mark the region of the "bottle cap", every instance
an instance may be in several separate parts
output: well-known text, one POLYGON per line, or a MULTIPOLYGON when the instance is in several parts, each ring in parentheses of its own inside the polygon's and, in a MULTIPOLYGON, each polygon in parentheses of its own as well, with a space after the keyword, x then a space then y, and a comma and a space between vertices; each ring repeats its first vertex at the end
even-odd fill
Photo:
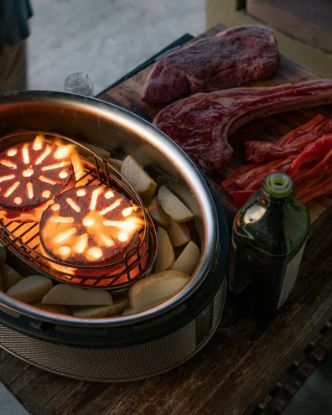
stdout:
POLYGON ((290 196, 293 192, 293 183, 291 178, 287 174, 276 172, 278 173, 273 173, 265 177, 263 188, 268 193, 270 197, 282 199, 290 196))

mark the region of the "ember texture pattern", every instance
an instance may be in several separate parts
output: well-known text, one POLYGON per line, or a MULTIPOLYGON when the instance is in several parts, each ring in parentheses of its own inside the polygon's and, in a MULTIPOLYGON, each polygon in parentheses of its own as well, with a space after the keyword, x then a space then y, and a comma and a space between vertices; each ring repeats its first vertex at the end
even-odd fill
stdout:
POLYGON ((101 186, 83 186, 66 191, 55 199, 54 203, 43 214, 40 226, 40 239, 45 250, 52 258, 74 265, 106 264, 112 261, 116 255, 123 253, 125 249, 133 240, 142 224, 140 218, 135 213, 136 207, 120 192, 101 186))
POLYGON ((70 160, 61 150, 57 145, 51 144, 44 140, 43 136, 37 136, 34 141, 28 142, 11 147, 0 154, 0 206, 9 211, 26 211, 40 205, 61 193, 65 188, 73 182, 74 178, 74 173, 72 164, 70 160))
POLYGON ((277 68, 279 58, 277 41, 270 30, 265 27, 253 26, 242 26, 231 28, 221 32, 216 35, 198 40, 160 59, 154 66, 146 83, 142 99, 151 103, 166 103, 199 92, 207 92, 239 86, 249 81, 265 79, 273 75, 277 68))
POLYGON ((273 114, 295 109, 320 105, 332 102, 332 80, 326 79, 309 81, 292 85, 288 84, 274 87, 266 87, 236 88, 223 91, 196 94, 169 105, 157 114, 153 122, 174 140, 194 160, 206 171, 217 170, 226 165, 232 157, 233 150, 228 141, 231 134, 244 124, 252 120, 273 114))

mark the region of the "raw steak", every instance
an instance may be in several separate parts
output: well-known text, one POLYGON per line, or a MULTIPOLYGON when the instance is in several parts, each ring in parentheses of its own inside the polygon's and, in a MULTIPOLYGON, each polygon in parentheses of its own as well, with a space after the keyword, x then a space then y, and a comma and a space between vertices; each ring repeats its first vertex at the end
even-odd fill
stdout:
POLYGON ((245 142, 244 144, 245 148, 246 160, 255 163, 271 160, 278 158, 284 158, 291 155, 296 154, 306 145, 314 141, 319 137, 325 134, 332 133, 332 119, 329 118, 323 115, 317 115, 316 117, 306 123, 284 135, 275 143, 264 141, 258 141, 254 140, 245 142))
POLYGON ((154 66, 147 81, 143 94, 143 100, 152 103, 166 103, 199 92, 207 92, 239 86, 249 81, 264 79, 273 75, 277 68, 279 59, 277 42, 270 29, 258 26, 240 26, 225 30, 214 36, 204 38, 167 55, 159 60, 154 66))
POLYGON ((218 170, 229 162, 233 154, 233 150, 228 141, 231 134, 241 126, 252 120, 273 114, 301 108, 326 104, 332 102, 332 80, 326 79, 321 79, 295 84, 286 84, 273 87, 266 87, 236 88, 223 91, 196 94, 171 104, 158 113, 154 120, 155 124, 175 141, 193 159, 206 171, 218 170))
POLYGON ((332 191, 332 182, 331 178, 332 166, 332 134, 327 134, 320 137, 316 135, 316 140, 308 144, 303 143, 303 147, 297 155, 284 158, 280 160, 274 160, 267 163, 251 164, 242 167, 235 171, 232 175, 222 182, 223 188, 228 192, 236 206, 242 206, 247 200, 261 185, 265 176, 273 172, 283 172, 291 176, 294 182, 295 194, 298 199, 305 203, 310 201, 319 196, 329 195, 332 191))

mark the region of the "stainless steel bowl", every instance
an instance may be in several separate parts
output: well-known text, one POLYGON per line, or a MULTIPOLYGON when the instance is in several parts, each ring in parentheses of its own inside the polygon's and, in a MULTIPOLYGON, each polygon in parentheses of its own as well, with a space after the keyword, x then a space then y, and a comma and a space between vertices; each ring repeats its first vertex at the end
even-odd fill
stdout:
MULTIPOLYGON (((131 154, 161 183, 165 184, 181 197, 195 214, 195 225, 201 247, 201 257, 190 282, 178 294, 161 304, 136 314, 123 316, 98 319, 85 319, 48 312, 18 301, 0 292, 0 318, 4 326, 28 336, 37 337, 47 342, 73 344, 90 347, 113 347, 117 345, 139 344, 170 334, 196 318, 203 309, 204 301, 211 302, 220 291, 225 292, 224 272, 228 249, 227 227, 222 207, 217 210, 215 202, 207 183, 195 165, 177 145, 155 127, 141 118, 123 109, 96 99, 71 94, 52 92, 30 91, 4 95, 0 97, 0 137, 17 129, 40 130, 55 132, 79 140, 83 140, 108 149, 115 155, 131 154), (89 331, 106 329, 108 334, 100 337, 98 343, 88 336, 89 331), (150 332, 149 325, 163 327, 158 334, 150 332), (117 330, 120 337, 114 342, 112 331, 117 330), (41 327, 49 327, 47 336, 41 327), (195 305, 191 303, 195 300, 203 303, 195 305), (198 300, 206 292, 205 300, 198 300), (69 328, 74 337, 68 337, 69 328), (131 333, 135 327, 135 334, 131 333)), ((221 310, 214 319, 214 324, 203 337, 207 339, 215 329, 221 317, 221 310)), ((7 345, 4 338, 8 335, 7 330, 3 337, 0 330, 0 344, 15 354, 15 350, 7 345)), ((159 367, 134 378, 153 374, 167 369, 159 367)), ((112 374, 107 380, 124 380, 126 376, 116 379, 112 374)))

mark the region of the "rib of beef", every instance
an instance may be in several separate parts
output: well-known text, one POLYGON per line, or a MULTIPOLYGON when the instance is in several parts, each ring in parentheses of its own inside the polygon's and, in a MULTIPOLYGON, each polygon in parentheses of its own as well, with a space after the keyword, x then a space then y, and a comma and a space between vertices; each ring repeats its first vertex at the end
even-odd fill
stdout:
POLYGON ((270 29, 258 26, 240 26, 225 30, 214 36, 203 38, 183 47, 176 51, 167 55, 156 62, 146 83, 142 99, 151 103, 166 103, 199 92, 207 92, 239 86, 250 81, 264 79, 273 75, 278 65, 278 45, 270 29))
POLYGON ((185 150, 189 156, 193 159, 206 171, 217 170, 229 162, 233 154, 233 150, 228 141, 231 134, 242 125, 252 120, 280 112, 318 105, 326 104, 332 102, 332 80, 326 79, 321 79, 295 84, 286 84, 273 87, 266 87, 236 88, 223 91, 196 94, 171 104, 158 113, 154 120, 155 124, 185 150))

